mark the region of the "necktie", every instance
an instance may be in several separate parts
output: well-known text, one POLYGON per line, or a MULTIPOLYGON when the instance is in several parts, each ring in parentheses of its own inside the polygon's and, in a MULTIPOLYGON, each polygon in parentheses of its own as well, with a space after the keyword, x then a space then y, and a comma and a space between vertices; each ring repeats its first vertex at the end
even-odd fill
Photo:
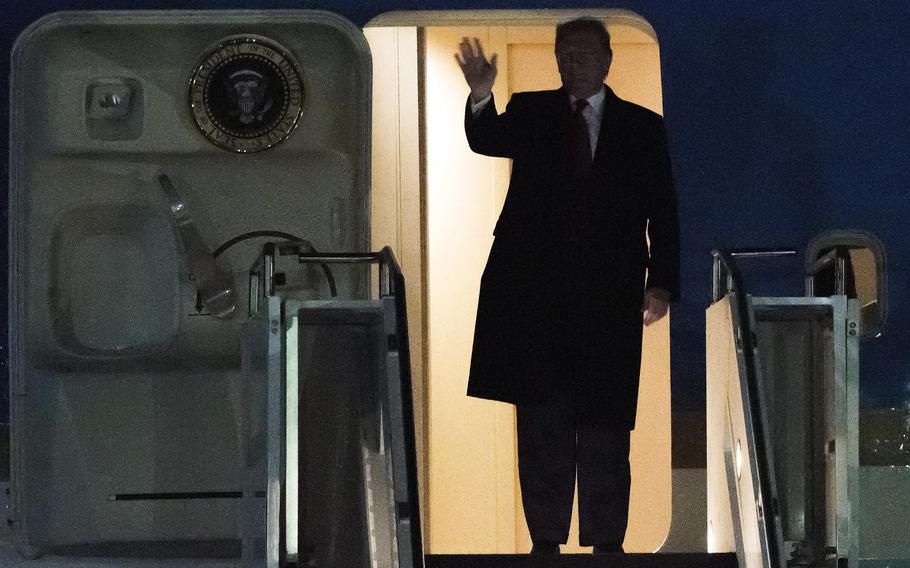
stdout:
POLYGON ((573 179, 582 187, 586 186, 590 180, 592 168, 592 157, 588 125, 583 115, 583 111, 589 105, 585 99, 577 99, 574 104, 574 110, 569 139, 570 168, 573 179))
POLYGON ((565 197, 568 208, 568 215, 566 219, 568 231, 567 235, 569 248, 573 250, 580 250, 585 240, 587 214, 592 176, 592 162, 591 147, 588 126, 583 114, 584 109, 589 105, 585 99, 580 99, 574 102, 574 110, 569 128, 567 143, 569 174, 568 192, 565 197))

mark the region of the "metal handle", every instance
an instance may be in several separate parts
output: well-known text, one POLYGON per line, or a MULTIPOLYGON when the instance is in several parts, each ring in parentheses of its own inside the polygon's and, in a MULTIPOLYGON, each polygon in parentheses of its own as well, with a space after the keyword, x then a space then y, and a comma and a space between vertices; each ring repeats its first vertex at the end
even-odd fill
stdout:
POLYGON ((190 215, 185 202, 170 179, 165 173, 157 177, 161 188, 166 197, 170 215, 176 226, 178 235, 190 265, 191 277, 196 287, 199 299, 198 310, 206 309, 215 317, 224 317, 234 311, 235 305, 232 274, 222 271, 218 265, 213 254, 207 247, 190 215))

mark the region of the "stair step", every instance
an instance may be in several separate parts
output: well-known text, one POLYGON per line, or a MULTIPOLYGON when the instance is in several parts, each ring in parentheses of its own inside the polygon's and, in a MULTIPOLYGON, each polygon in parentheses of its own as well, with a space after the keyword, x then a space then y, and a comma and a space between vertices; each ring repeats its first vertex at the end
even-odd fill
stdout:
POLYGON ((614 567, 635 568, 737 568, 737 562, 735 553, 716 553, 712 554, 700 553, 630 553, 596 556, 589 554, 563 554, 556 556, 543 557, 524 554, 502 555, 426 555, 425 560, 425 568, 541 568, 545 567, 560 568, 610 568, 614 567))

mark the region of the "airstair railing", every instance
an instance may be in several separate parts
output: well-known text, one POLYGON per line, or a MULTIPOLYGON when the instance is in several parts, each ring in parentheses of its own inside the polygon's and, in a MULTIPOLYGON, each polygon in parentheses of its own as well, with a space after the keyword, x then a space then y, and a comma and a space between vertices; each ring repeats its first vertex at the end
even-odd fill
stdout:
POLYGON ((734 330, 738 350, 742 354, 748 400, 748 408, 754 436, 753 440, 759 489, 763 508, 759 518, 767 537, 768 565, 782 567, 786 565, 781 546, 783 542, 778 498, 775 485, 770 438, 770 426, 765 419, 767 415, 762 406, 761 387, 758 382, 758 366, 755 336, 749 303, 749 295, 736 259, 774 258, 795 256, 797 251, 790 249, 716 249, 712 251, 713 261, 713 302, 719 301, 726 295, 732 295, 731 309, 736 312, 739 328, 734 330))
MULTIPOLYGON (((373 565, 407 568, 423 568, 423 553, 415 440, 411 373, 404 276, 391 248, 385 247, 378 252, 358 253, 316 253, 306 241, 288 241, 265 243, 262 254, 249 271, 249 305, 251 317, 268 308, 270 319, 284 318, 284 307, 277 309, 282 315, 276 317, 274 303, 284 295, 280 288, 290 285, 283 270, 287 262, 298 265, 312 264, 323 272, 333 301, 323 305, 323 300, 315 300, 315 306, 335 305, 339 309, 362 309, 365 301, 381 310, 385 327, 383 341, 388 357, 386 371, 390 373, 380 414, 388 416, 398 416, 402 420, 381 418, 390 445, 392 502, 397 546, 397 552, 373 565), (358 287, 357 298, 343 298, 337 291, 331 265, 350 265, 354 270, 376 266, 377 271, 354 272, 354 280, 370 275, 370 283, 365 287, 358 287)), ((270 483, 267 556, 267 566, 280 566, 285 546, 285 532, 278 517, 285 513, 277 500, 274 504, 270 483)), ((280 411, 275 417, 272 408, 282 409, 282 378, 270 377, 270 432, 279 432, 274 437, 278 439, 286 426, 280 411)), ((285 458, 281 443, 274 445, 270 440, 269 459, 269 479, 280 478, 281 462, 285 458)), ((315 298, 309 297, 300 306, 315 298)))
MULTIPOLYGON (((300 263, 314 263, 322 266, 333 263, 364 263, 379 264, 379 298, 391 297, 395 305, 396 336, 388 335, 389 347, 398 351, 400 380, 398 391, 401 395, 398 401, 401 406, 403 433, 402 439, 415 441, 412 383, 406 303, 406 296, 404 276, 391 248, 387 246, 373 253, 301 253, 298 259, 300 263)), ((394 465, 395 477, 406 475, 406 485, 408 492, 407 510, 397 509, 399 520, 409 520, 411 545, 417 556, 411 559, 413 568, 423 567, 422 527, 419 511, 419 497, 416 449, 410 445, 405 445, 404 452, 395 452, 397 461, 394 465)), ((405 485, 397 478, 396 486, 405 485)))

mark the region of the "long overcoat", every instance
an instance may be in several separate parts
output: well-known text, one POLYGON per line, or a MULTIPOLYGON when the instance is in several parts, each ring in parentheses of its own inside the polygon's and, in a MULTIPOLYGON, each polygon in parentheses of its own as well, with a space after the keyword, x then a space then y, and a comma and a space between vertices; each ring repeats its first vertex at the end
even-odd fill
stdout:
POLYGON ((634 428, 640 370, 643 290, 653 287, 670 291, 672 302, 679 297, 679 254, 677 208, 662 117, 648 110, 619 98, 607 86, 602 123, 589 184, 581 187, 571 181, 568 137, 573 116, 565 90, 515 93, 500 116, 492 100, 475 118, 468 103, 465 113, 465 127, 470 149, 483 155, 512 158, 512 174, 506 199, 494 231, 495 237, 481 281, 468 389, 471 396, 519 404, 569 398, 579 412, 629 429, 634 428))

